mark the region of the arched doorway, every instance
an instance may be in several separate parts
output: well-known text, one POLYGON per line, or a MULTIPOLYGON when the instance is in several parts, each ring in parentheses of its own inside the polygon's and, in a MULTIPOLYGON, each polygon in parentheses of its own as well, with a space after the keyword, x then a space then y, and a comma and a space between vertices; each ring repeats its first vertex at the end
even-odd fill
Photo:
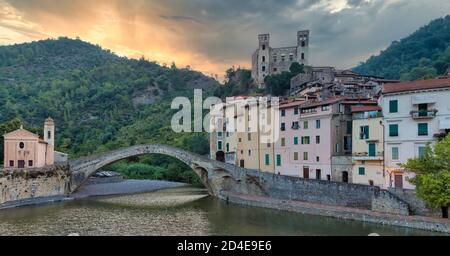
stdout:
POLYGON ((216 153, 216 161, 223 162, 225 162, 225 153, 223 151, 219 151, 217 152, 216 153))

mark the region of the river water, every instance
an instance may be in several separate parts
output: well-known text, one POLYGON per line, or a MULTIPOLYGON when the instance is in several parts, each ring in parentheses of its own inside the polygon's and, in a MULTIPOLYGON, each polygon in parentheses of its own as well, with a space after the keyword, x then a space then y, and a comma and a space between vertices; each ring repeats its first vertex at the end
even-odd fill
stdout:
POLYGON ((207 196, 205 191, 190 187, 182 187, 141 194, 110 197, 89 198, 61 203, 4 210, 0 211, 0 235, 67 235, 73 233, 77 233, 81 235, 360 235, 365 236, 371 233, 377 233, 381 235, 441 235, 436 233, 404 228, 390 227, 353 221, 345 221, 332 218, 322 217, 235 205, 228 205, 224 202, 207 196))

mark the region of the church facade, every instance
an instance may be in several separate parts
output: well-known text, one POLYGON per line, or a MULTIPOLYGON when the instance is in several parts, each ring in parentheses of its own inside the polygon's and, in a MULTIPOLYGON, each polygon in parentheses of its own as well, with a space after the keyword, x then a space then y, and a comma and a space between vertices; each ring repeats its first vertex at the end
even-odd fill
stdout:
POLYGON ((11 168, 25 169, 29 168, 39 168, 52 165, 55 163, 55 157, 57 161, 67 161, 67 155, 62 153, 56 152, 54 149, 55 125, 53 119, 49 118, 45 120, 44 127, 44 137, 40 138, 38 135, 27 130, 22 127, 14 131, 4 135, 4 168, 11 168))

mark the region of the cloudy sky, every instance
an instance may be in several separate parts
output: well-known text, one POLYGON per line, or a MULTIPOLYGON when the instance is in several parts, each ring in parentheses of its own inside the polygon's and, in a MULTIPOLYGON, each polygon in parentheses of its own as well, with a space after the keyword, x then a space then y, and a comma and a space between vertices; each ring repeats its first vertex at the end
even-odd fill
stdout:
POLYGON ((5 45, 61 36, 76 37, 98 44, 119 54, 131 57, 139 57, 143 55, 148 59, 170 64, 174 60, 179 67, 188 65, 207 74, 222 74, 230 66, 250 67, 251 54, 257 46, 257 33, 270 33, 272 47, 296 45, 296 30, 311 29, 311 38, 310 63, 316 65, 332 65, 342 68, 349 68, 386 47, 394 40, 401 39, 433 19, 450 14, 450 1, 446 0, 97 0, 93 1, 79 0, 0 0, 0 45, 5 45))

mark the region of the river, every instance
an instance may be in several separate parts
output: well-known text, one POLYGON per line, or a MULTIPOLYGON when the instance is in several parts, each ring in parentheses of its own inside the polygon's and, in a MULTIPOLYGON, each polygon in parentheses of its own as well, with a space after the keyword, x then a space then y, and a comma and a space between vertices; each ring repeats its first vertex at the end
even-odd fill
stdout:
POLYGON ((140 194, 109 197, 86 198, 67 202, 44 205, 10 209, 0 211, 0 235, 67 235, 73 233, 84 235, 252 235, 359 235, 366 236, 371 233, 383 235, 441 235, 436 233, 404 228, 391 227, 352 221, 347 221, 331 218, 298 214, 268 209, 254 208, 236 205, 228 205, 224 202, 207 196, 204 190, 188 187, 181 187, 140 194))

